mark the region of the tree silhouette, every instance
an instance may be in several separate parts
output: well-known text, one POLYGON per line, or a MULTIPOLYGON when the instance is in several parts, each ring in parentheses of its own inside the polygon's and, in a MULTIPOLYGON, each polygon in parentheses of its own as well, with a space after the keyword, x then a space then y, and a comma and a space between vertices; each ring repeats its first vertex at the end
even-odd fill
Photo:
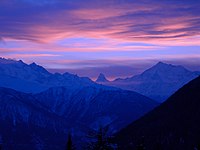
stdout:
POLYGON ((72 137, 70 132, 69 131, 67 143, 66 150, 75 150, 75 148, 72 141, 72 137))
POLYGON ((114 150, 116 146, 111 141, 111 135, 110 137, 108 132, 109 130, 109 126, 104 127, 104 129, 101 125, 97 131, 93 131, 88 137, 90 141, 88 144, 87 149, 90 150, 114 150))
POLYGON ((0 150, 4 149, 2 148, 3 142, 1 134, 0 137, 0 150))

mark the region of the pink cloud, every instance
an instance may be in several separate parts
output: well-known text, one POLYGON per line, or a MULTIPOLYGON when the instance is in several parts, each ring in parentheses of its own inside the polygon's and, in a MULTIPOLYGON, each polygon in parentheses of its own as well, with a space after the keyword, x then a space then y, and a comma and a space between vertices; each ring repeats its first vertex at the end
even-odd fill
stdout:
POLYGON ((114 1, 100 1, 102 2, 92 1, 90 3, 84 2, 74 3, 63 3, 66 8, 56 9, 52 7, 50 11, 44 11, 42 10, 36 13, 29 14, 30 20, 20 19, 24 16, 19 17, 17 21, 8 20, 4 19, 5 26, 0 31, 2 38, 6 39, 9 38, 21 40, 28 40, 38 42, 50 43, 60 39, 76 37, 105 38, 123 41, 148 43, 165 45, 171 43, 171 45, 200 45, 196 38, 200 35, 199 29, 194 26, 198 25, 199 16, 185 10, 195 8, 198 6, 192 5, 192 6, 177 3, 177 6, 173 5, 167 6, 165 2, 153 2, 145 1, 135 3, 131 2, 117 3, 114 1), (181 13, 176 9, 183 9, 181 13), (68 10, 67 7, 74 6, 68 10))

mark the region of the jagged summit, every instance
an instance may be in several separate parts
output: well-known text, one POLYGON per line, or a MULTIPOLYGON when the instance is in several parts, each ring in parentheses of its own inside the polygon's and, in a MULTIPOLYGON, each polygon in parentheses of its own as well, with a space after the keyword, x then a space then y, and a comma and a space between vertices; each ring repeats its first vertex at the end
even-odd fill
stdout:
POLYGON ((168 65, 168 64, 161 61, 160 61, 155 65, 168 65))
POLYGON ((159 62, 153 66, 145 71, 144 72, 144 73, 148 72, 152 72, 151 73, 155 71, 156 71, 167 73, 172 72, 187 71, 185 70, 189 71, 187 69, 182 66, 178 65, 174 65, 166 63, 160 62, 159 62))
POLYGON ((41 72, 48 74, 50 73, 46 70, 46 69, 39 65, 34 62, 28 65, 32 68, 32 69, 36 71, 41 72))
POLYGON ((152 70, 161 72, 161 71, 163 72, 168 71, 166 73, 172 72, 170 73, 177 72, 191 72, 191 71, 187 69, 183 66, 179 65, 175 65, 161 62, 159 62, 153 66, 149 69, 145 71, 145 72, 149 70, 153 71, 152 70))
POLYGON ((59 86, 76 87, 74 88, 81 86, 79 87, 96 84, 93 82, 88 78, 79 77, 75 75, 69 73, 61 74, 53 74, 49 72, 44 68, 42 66, 38 65, 35 63, 27 64, 19 60, 19 61, 11 59, 0 58, 0 78, 1 78, 0 82, 0 86, 3 87, 11 88, 22 92, 29 93, 35 93, 43 91, 51 87, 59 86))
POLYGON ((170 65, 170 64, 162 62, 163 61, 159 61, 156 65, 170 65))
POLYGON ((164 68, 168 67, 166 68, 171 67, 176 66, 168 63, 165 63, 160 61, 153 66, 151 67, 154 68, 159 68, 166 67, 164 68))
POLYGON ((12 64, 17 63, 15 64, 19 63, 23 63, 23 64, 25 63, 21 60, 18 61, 14 59, 8 59, 1 57, 0 58, 0 63, 3 64, 12 64))
POLYGON ((97 82, 109 82, 109 80, 107 80, 104 74, 100 73, 96 81, 97 82))
POLYGON ((179 68, 184 68, 184 67, 176 65, 168 64, 170 63, 166 63, 159 61, 161 62, 156 63, 155 65, 150 68, 151 69, 157 69, 158 70, 165 69, 176 68, 174 67, 179 68))
POLYGON ((34 62, 29 65, 31 66, 36 66, 38 65, 34 62))
MULTIPOLYGON (((155 81, 170 82, 175 80, 178 81, 182 77, 187 77, 191 74, 193 74, 193 72, 188 70, 182 66, 178 65, 174 65, 161 62, 159 62, 150 68, 144 71, 142 74, 129 78, 129 81, 136 80, 142 80, 155 81)), ((193 77, 194 78, 197 76, 193 77)))

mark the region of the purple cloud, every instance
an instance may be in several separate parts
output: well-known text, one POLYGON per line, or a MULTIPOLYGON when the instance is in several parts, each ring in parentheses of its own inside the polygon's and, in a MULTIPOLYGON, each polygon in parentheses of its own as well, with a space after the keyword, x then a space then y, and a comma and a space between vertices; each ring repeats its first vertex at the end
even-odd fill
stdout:
POLYGON ((58 39, 81 36, 102 38, 102 36, 110 38, 122 39, 132 41, 147 42, 154 43, 155 40, 160 40, 160 44, 165 44, 166 41, 173 42, 174 39, 184 41, 189 37, 199 36, 200 32, 199 28, 200 24, 199 8, 200 4, 198 1, 156 1, 158 0, 150 1, 142 1, 138 2, 126 1, 121 2, 117 1, 93 1, 87 0, 83 2, 78 0, 74 1, 53 1, 47 2, 46 0, 40 1, 34 1, 30 0, 18 1, 11 0, 10 2, 3 1, 1 2, 0 13, 1 17, 0 34, 1 38, 7 39, 12 38, 10 39, 28 40, 40 42, 47 42, 58 39))

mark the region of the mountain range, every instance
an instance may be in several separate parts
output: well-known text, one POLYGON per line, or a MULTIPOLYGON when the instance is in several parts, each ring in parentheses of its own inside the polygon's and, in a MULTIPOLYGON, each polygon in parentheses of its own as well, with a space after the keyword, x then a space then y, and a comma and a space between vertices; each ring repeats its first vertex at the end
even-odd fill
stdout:
MULTIPOLYGON (((197 77, 200 73, 196 72, 190 71, 182 66, 177 66, 160 62, 138 75, 123 79, 119 78, 109 82, 98 82, 105 85, 107 85, 117 87, 127 90, 135 91, 141 94, 151 98, 158 101, 158 102, 162 102, 164 101, 175 92, 184 85, 193 79, 197 77)), ((106 80, 105 76, 104 75, 104 80, 106 80)), ((101 75, 101 78, 103 78, 103 75, 101 75)))
POLYGON ((133 150, 141 148, 141 149, 156 150, 192 150, 194 149, 198 150, 200 147, 200 108, 200 76, 190 82, 184 86, 179 90, 172 95, 168 100, 153 110, 138 120, 134 122, 116 134, 116 138, 115 139, 119 145, 119 149, 133 150))
POLYGON ((95 130, 100 126, 110 126, 110 132, 114 133, 140 117, 158 105, 158 103, 151 99, 133 91, 128 91, 117 88, 97 84, 89 79, 90 78, 81 77, 68 73, 60 74, 58 73, 52 74, 42 67, 34 63, 29 65, 24 63, 23 61, 18 61, 0 58, 0 88, 1 86, 0 93, 0 117, 0 136, 3 140, 3 145, 5 149, 17 149, 24 150, 31 146, 34 149, 38 149, 42 147, 42 149, 62 149, 65 145, 66 136, 70 130, 71 131, 76 142, 81 142, 84 138, 89 130, 95 130))
POLYGON ((90 78, 84 77, 79 77, 75 75, 68 73, 61 74, 57 73, 53 74, 49 72, 44 68, 34 63, 32 63, 29 65, 20 60, 18 61, 10 59, 8 59, 0 58, 0 78, 1 78, 0 82, 0 86, 3 87, 11 88, 22 92, 29 93, 38 93, 46 90, 51 87, 62 86, 73 88, 77 88, 81 86, 85 86, 94 84, 96 84, 89 79, 90 78))
POLYGON ((166 144, 166 150, 176 148, 181 146, 184 147, 192 148, 198 144, 199 133, 198 126, 200 122, 197 117, 198 115, 199 84, 199 77, 182 88, 183 85, 198 76, 199 72, 193 72, 188 70, 181 66, 176 66, 160 62, 151 68, 139 75, 124 79, 117 79, 113 81, 107 80, 105 76, 101 73, 96 83, 86 77, 81 77, 68 73, 61 74, 57 73, 53 74, 49 72, 44 68, 34 63, 28 65, 22 61, 0 58, 0 133, 0 138, 3 144, 3 149, 14 149, 18 150, 35 149, 64 149, 66 144, 67 134, 71 132, 78 149, 81 149, 80 145, 84 144, 88 131, 96 130, 100 127, 109 126, 109 133, 115 133, 122 129, 117 135, 115 140, 122 149, 136 148, 138 142, 144 144, 151 150, 155 150, 155 145, 161 147, 166 144), (166 102, 158 106, 160 101, 161 102, 174 93, 166 102), (145 115, 148 111, 152 111, 149 114, 145 115), (157 102, 150 98, 156 98, 157 102), (181 88, 178 92, 178 88, 181 88))

